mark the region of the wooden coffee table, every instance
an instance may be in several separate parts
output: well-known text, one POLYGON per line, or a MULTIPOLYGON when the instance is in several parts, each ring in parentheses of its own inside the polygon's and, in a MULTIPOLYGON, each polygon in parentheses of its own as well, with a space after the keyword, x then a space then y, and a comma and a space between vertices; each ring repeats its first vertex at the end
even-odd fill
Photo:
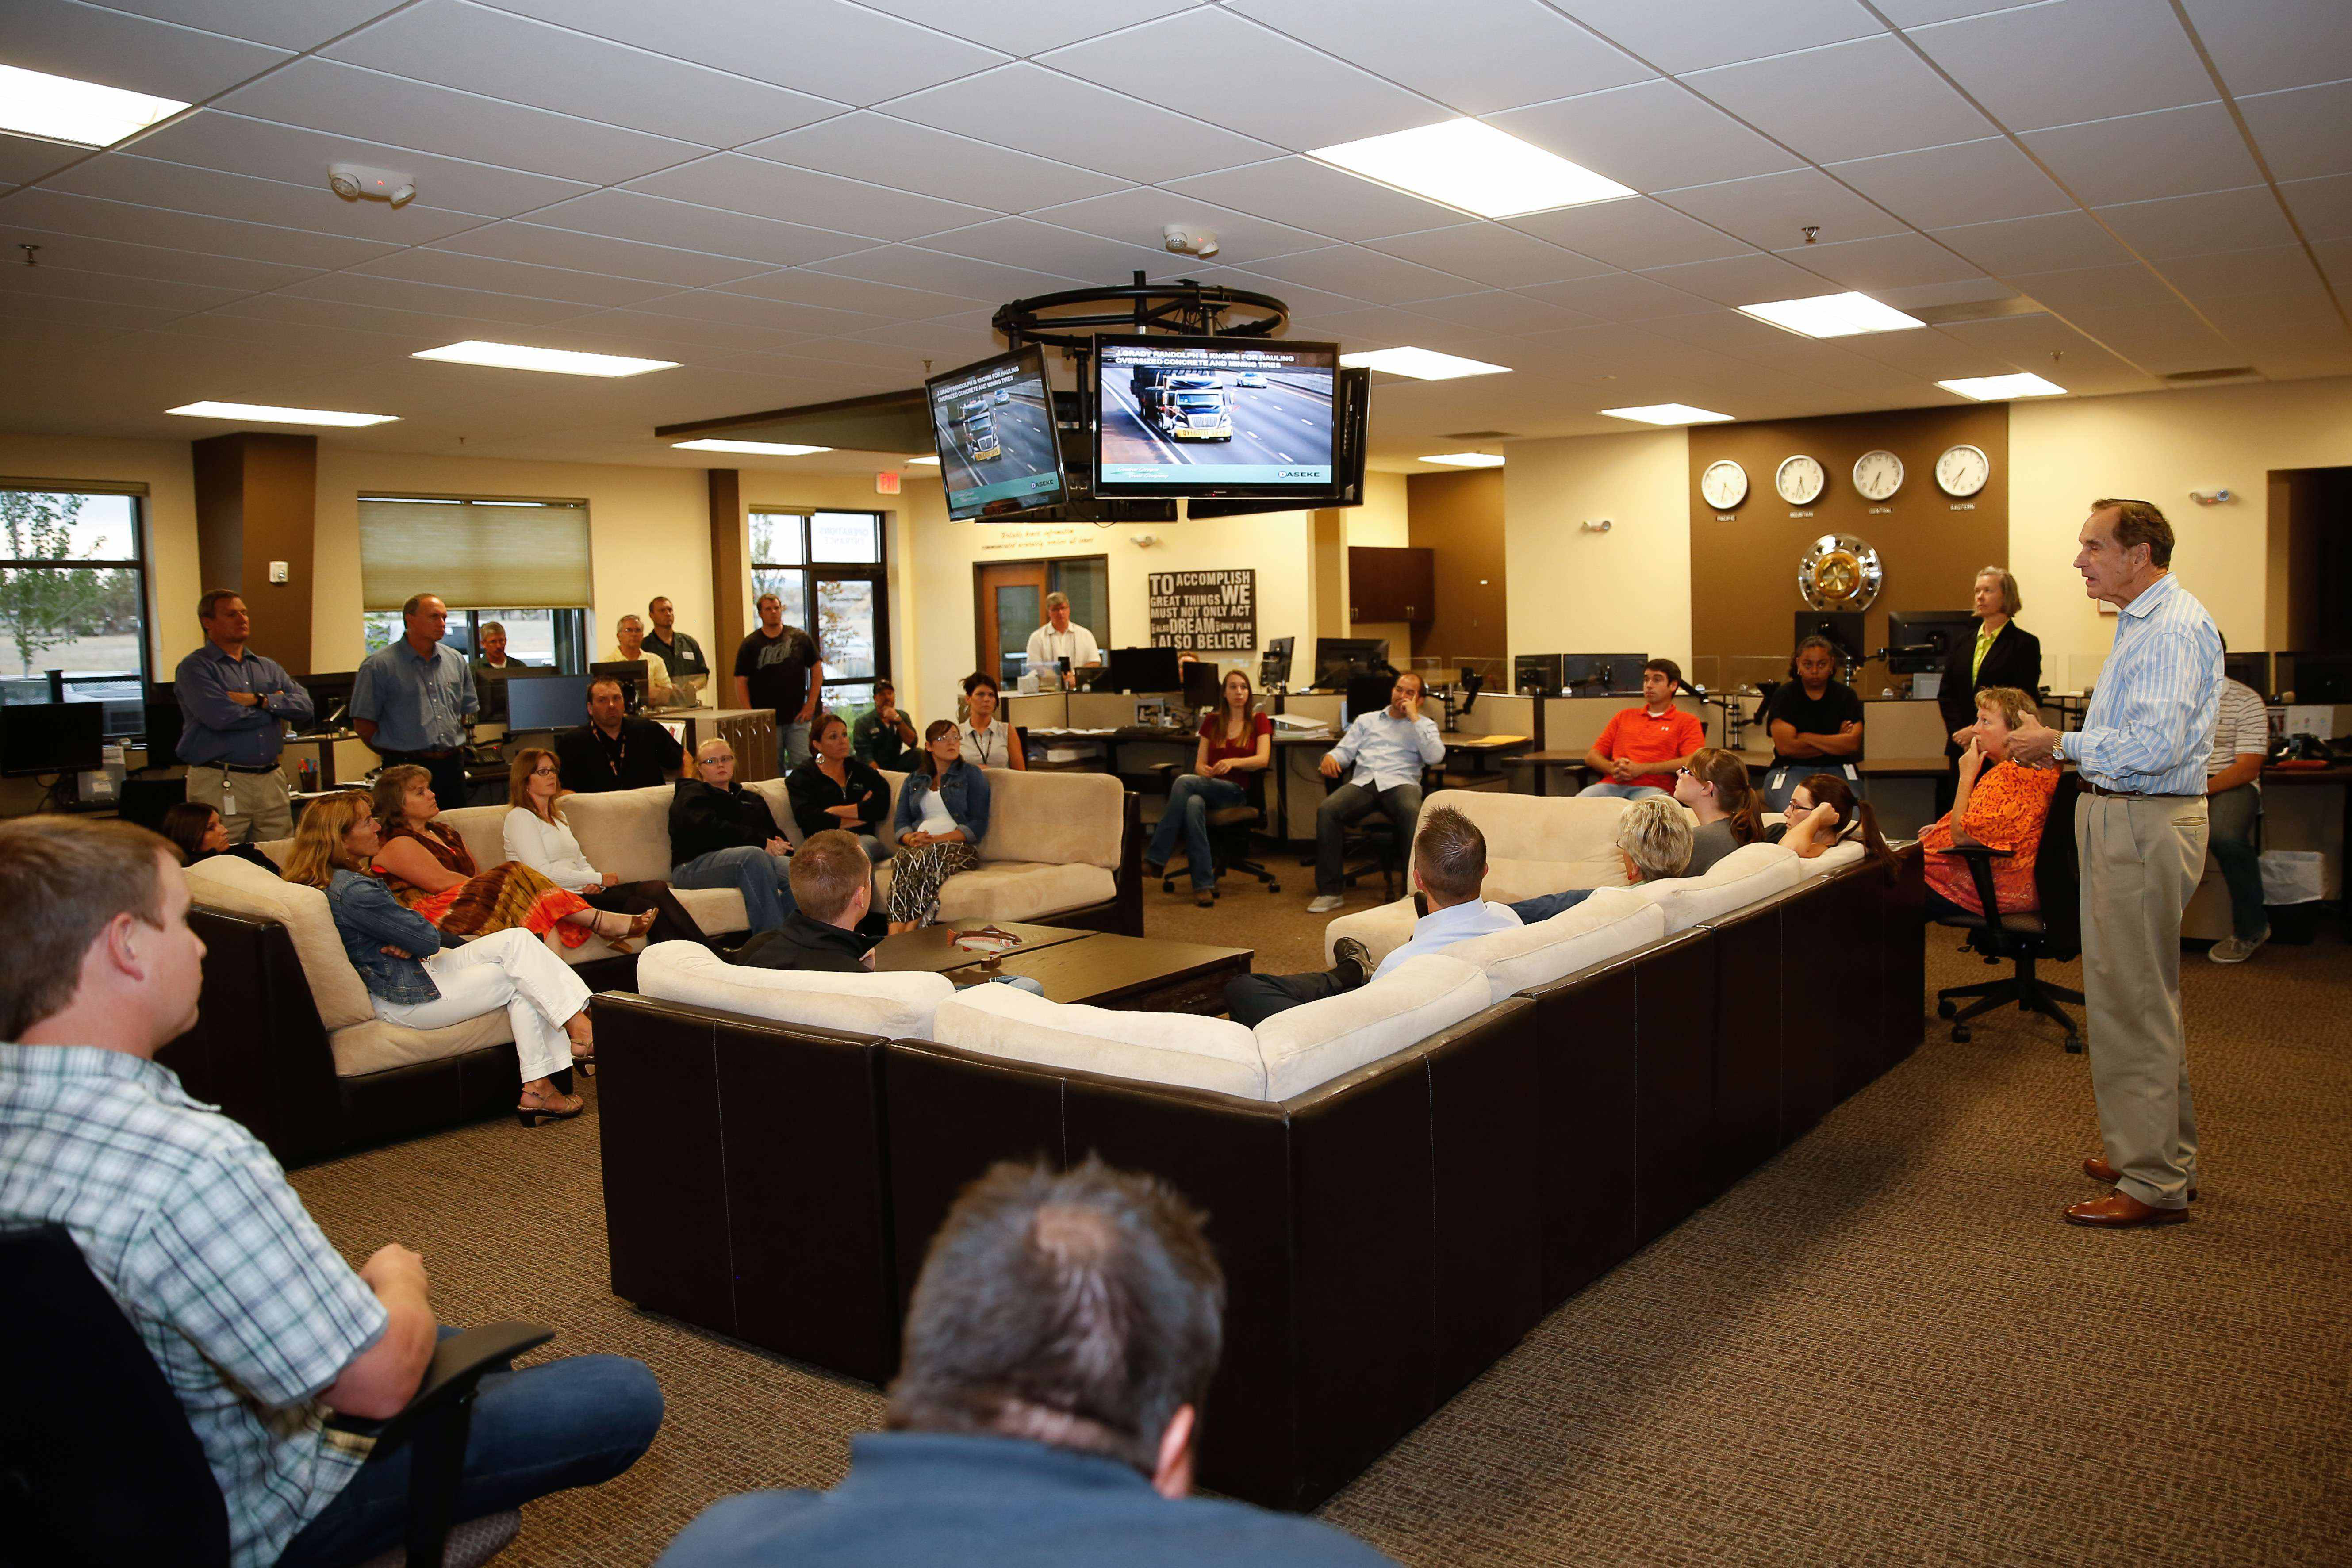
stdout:
POLYGON ((877 971, 928 971, 945 973, 959 988, 986 983, 1002 973, 1036 979, 1049 1000, 1142 1011, 1184 1012, 1213 1016, 1225 1011, 1223 990, 1228 979, 1249 973, 1254 951, 1002 921, 997 926, 1023 938, 1023 945, 1003 954, 992 969, 982 956, 952 946, 951 921, 887 938, 876 950, 877 971))
MULTIPOLYGON (((875 950, 875 969, 879 972, 923 972, 947 973, 983 962, 984 955, 954 946, 957 922, 943 921, 886 938, 875 950)), ((1058 928, 1024 922, 998 921, 995 926, 1022 939, 1022 947, 1009 951, 1006 956, 1029 953, 1097 934, 1087 930, 1058 928)), ((974 929, 988 922, 969 921, 962 923, 974 929)))

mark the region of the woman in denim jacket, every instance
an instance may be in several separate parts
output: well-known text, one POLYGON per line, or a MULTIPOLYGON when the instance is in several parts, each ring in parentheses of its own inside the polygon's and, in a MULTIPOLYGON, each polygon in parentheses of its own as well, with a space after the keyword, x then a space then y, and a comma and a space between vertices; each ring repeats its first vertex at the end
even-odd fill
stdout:
POLYGON ((327 795, 303 812, 284 878, 323 890, 351 962, 366 985, 375 1014, 388 1023, 421 1029, 446 1027, 504 1006, 512 1029, 524 1080, 517 1115, 526 1127, 580 1115, 583 1100, 554 1089, 551 1075, 575 1064, 593 1070, 593 1037, 585 1011, 591 993, 572 969, 527 930, 510 927, 461 946, 447 946, 433 922, 401 905, 383 882, 362 871, 380 847, 380 833, 368 795, 353 792, 327 795))
POLYGON ((952 721, 938 720, 926 730, 926 758, 902 788, 894 819, 893 840, 899 847, 892 860, 893 879, 888 899, 889 929, 895 934, 928 923, 936 918, 940 888, 950 876, 979 868, 978 844, 988 830, 991 789, 983 771, 961 759, 960 731, 952 721))

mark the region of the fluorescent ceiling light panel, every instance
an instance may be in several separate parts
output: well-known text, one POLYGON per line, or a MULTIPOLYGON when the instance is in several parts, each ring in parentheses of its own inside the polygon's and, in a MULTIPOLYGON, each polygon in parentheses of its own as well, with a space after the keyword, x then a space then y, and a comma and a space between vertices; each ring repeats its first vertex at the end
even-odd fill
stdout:
POLYGON ((1470 468, 1489 468, 1504 466, 1506 458, 1500 455, 1475 452, 1462 452, 1451 454, 1425 456, 1419 459, 1423 462, 1470 468))
POLYGON ((1360 176, 1484 218, 1501 218, 1633 196, 1635 191, 1478 121, 1465 118, 1309 151, 1309 156, 1360 176))
POLYGON ((1603 416, 1662 426, 1669 426, 1730 421, 1733 416, 1677 403, 1661 405, 1612 408, 1600 411, 1603 416))
POLYGON ((911 457, 904 460, 908 466, 916 466, 924 465, 938 466, 940 460, 936 454, 911 457))
POLYGON ((680 449, 782 457, 796 457, 832 451, 831 447, 711 438, 673 443, 674 447, 680 449))
POLYGON ((1507 374, 1511 368, 1416 347, 1400 347, 1374 351, 1343 353, 1339 361, 1344 367, 1362 367, 1422 380, 1443 380, 1493 374, 1507 374))
POLYGON ((93 147, 108 147, 188 108, 188 103, 0 64, 0 130, 93 147))
POLYGON ((415 358, 459 363, 601 377, 625 377, 675 367, 679 363, 540 348, 469 340, 412 354, 415 358))
POLYGON ((1980 401, 2006 400, 2021 397, 2063 395, 2067 390, 2031 372, 2012 374, 1938 381, 1937 385, 1954 393, 1980 401))
POLYGON ((1859 292, 1843 293, 1740 306, 1741 312, 1801 334, 1818 339, 1920 328, 1926 323, 1859 292))
POLYGON ((355 427, 396 421, 400 416, 213 401, 200 401, 165 410, 167 414, 240 421, 355 427))

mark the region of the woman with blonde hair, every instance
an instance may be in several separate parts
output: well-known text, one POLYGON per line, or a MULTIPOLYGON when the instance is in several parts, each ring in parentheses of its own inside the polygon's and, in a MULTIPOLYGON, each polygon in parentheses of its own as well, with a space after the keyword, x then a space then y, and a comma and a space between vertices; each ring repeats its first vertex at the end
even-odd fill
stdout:
POLYGON ((2024 690, 1990 686, 1976 693, 1977 721, 1959 759, 1952 809, 1921 831, 1928 916, 1985 913, 1968 861, 1951 851, 1960 843, 1974 843, 2010 852, 1989 864, 1997 904, 2002 913, 2033 911, 2040 906, 2033 873, 2041 840, 2060 776, 2055 766, 2028 768, 2007 758, 2007 740, 2012 729, 2038 720, 2038 704, 2024 690))
POLYGON ((1673 797, 1699 819, 1685 875, 1700 877, 1735 849, 1763 837, 1762 800, 1751 784, 1747 763, 1738 755, 1720 748, 1701 748, 1676 774, 1673 797))
POLYGON ((530 867, 509 860, 483 871, 458 836, 434 820, 440 811, 428 771, 415 764, 399 764, 381 770, 372 788, 372 808, 383 842, 371 866, 397 900, 450 935, 470 938, 519 927, 543 938, 551 932, 566 947, 580 947, 592 930, 612 941, 636 934, 627 918, 600 912, 530 867))
MULTIPOLYGON (((1613 838, 1628 886, 1689 875, 1695 835, 1688 812, 1664 795, 1652 795, 1632 800, 1620 816, 1613 838)), ((1530 925, 1575 908, 1598 889, 1586 888, 1543 895, 1508 906, 1523 923, 1530 925)))
POLYGON ((702 942, 703 932, 663 881, 621 882, 617 875, 600 871, 584 855, 566 819, 562 800, 571 793, 561 783, 559 760, 553 751, 527 746, 517 752, 510 768, 508 797, 512 805, 502 824, 503 845, 509 859, 536 870, 558 887, 577 894, 591 909, 632 917, 625 937, 611 942, 623 954, 635 951, 626 942, 646 935, 655 942, 677 940, 702 942))
POLYGON ((457 947, 444 945, 442 931, 420 913, 399 904, 386 886, 366 869, 383 844, 369 796, 347 791, 312 801, 300 818, 284 879, 323 890, 348 956, 366 986, 376 1016, 387 1023, 416 1029, 444 1028, 504 1007, 514 1036, 522 1081, 517 1116, 526 1127, 580 1115, 582 1097, 556 1090, 551 1075, 575 1065, 593 1071, 593 1037, 585 1011, 592 994, 572 969, 521 927, 510 927, 457 947))

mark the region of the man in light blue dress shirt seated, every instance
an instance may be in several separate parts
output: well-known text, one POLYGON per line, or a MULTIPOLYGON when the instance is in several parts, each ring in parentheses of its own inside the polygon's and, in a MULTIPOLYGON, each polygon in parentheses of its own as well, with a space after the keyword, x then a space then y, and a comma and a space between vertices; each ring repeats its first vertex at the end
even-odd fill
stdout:
POLYGON ((463 655, 442 641, 449 616, 445 602, 433 595, 417 595, 403 605, 404 637, 369 656, 357 670, 350 709, 356 733, 389 765, 409 763, 427 769, 439 806, 446 811, 466 805, 465 749, 480 708, 472 669, 463 655))
POLYGON ((1317 897, 1308 904, 1309 912, 1319 913, 1339 908, 1344 900, 1342 842, 1345 826, 1376 807, 1391 821, 1401 841, 1410 838, 1422 805, 1422 770, 1443 760, 1444 748, 1436 722, 1421 715, 1424 689, 1421 677, 1410 671, 1397 675, 1387 708, 1358 716, 1319 766, 1325 777, 1339 778, 1353 763, 1349 782, 1329 794, 1318 811, 1317 897))
POLYGON ((1290 975, 1245 974, 1228 983, 1225 994, 1232 1019, 1250 1026, 1286 1009, 1350 991, 1385 975, 1410 958, 1439 952, 1465 940, 1519 926, 1522 920, 1509 906, 1480 900, 1486 864, 1486 847, 1480 829, 1454 807, 1439 807, 1429 812, 1413 844, 1411 872, 1412 886, 1427 898, 1430 911, 1417 921, 1412 937, 1373 967, 1366 945, 1353 938, 1341 938, 1337 944, 1337 963, 1328 971, 1290 975))

